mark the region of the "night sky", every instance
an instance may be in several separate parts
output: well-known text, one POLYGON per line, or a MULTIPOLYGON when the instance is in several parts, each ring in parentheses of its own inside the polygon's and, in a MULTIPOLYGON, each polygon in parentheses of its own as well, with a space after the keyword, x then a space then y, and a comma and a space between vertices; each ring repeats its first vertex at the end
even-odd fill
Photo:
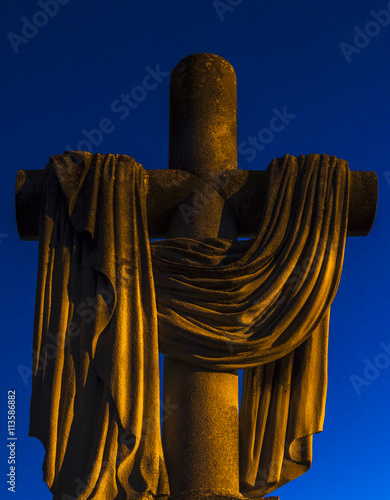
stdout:
POLYGON ((235 67, 238 85, 238 119, 239 169, 265 169, 272 159, 288 154, 326 153, 348 161, 351 170, 376 170, 379 181, 378 211, 370 236, 348 238, 341 284, 331 310, 328 397, 324 432, 314 437, 314 464, 308 473, 277 491, 282 500, 388 498, 390 396, 389 267, 390 165, 389 160, 390 110, 390 2, 353 0, 317 2, 234 0, 161 1, 15 0, 3 2, 0 28, 2 65, 1 90, 1 162, 0 205, 1 327, 2 361, 0 365, 0 497, 20 500, 51 499, 51 495, 42 479, 43 446, 37 439, 28 437, 31 355, 38 242, 22 242, 17 234, 14 204, 14 186, 17 169, 43 169, 51 156, 70 148, 131 155, 147 169, 167 168, 168 144, 169 74, 184 56, 205 51, 223 56, 235 67), (17 481, 15 494, 7 491, 7 391, 16 390, 17 481), (250 137, 264 137, 260 131, 268 126, 275 112, 288 112, 290 122, 257 150, 250 146, 250 137), (122 93, 139 97, 130 108, 121 102, 122 93), (136 93, 148 73, 154 75, 146 92, 136 93))

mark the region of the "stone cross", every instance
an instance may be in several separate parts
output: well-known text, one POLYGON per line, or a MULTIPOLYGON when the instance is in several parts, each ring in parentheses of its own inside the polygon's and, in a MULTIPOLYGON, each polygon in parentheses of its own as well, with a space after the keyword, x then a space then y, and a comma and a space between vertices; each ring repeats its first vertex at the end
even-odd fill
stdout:
MULTIPOLYGON (((188 237, 200 240, 207 237, 218 237, 234 240, 238 237, 250 237, 255 235, 260 223, 265 193, 265 171, 237 170, 237 128, 236 79, 233 67, 223 58, 210 54, 195 54, 182 60, 173 70, 170 83, 169 169, 146 171, 148 189, 147 202, 149 238, 188 237)), ((239 396, 237 371, 225 372, 206 370, 166 356, 164 362, 164 399, 176 408, 163 423, 162 434, 164 452, 172 495, 199 489, 239 491, 239 396)), ((44 175, 44 170, 19 170, 16 184, 16 211, 19 234, 22 240, 35 240, 39 238, 39 215, 44 175)), ((374 221, 377 197, 377 180, 375 172, 352 171, 351 178, 348 230, 348 236, 363 236, 368 234, 374 221)), ((176 498, 191 498, 187 495, 176 498)))

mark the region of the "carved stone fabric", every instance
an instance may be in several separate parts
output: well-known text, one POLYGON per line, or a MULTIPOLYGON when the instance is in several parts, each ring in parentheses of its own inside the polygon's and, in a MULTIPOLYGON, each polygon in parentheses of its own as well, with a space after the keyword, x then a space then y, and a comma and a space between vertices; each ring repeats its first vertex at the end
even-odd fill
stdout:
POLYGON ((160 436, 158 347, 165 354, 215 370, 245 369, 240 415, 240 492, 248 497, 259 497, 306 472, 312 463, 312 434, 322 431, 326 394, 329 308, 340 280, 347 226, 349 171, 347 163, 334 157, 314 155, 296 158, 288 155, 271 163, 267 170, 267 200, 259 233, 255 239, 233 243, 219 238, 199 242, 184 237, 149 243, 146 213, 146 186, 142 166, 127 156, 74 152, 52 158, 47 168, 47 183, 41 216, 38 278, 34 334, 34 373, 29 434, 38 437, 45 447, 44 478, 56 498, 107 499, 168 497, 169 489, 160 436))

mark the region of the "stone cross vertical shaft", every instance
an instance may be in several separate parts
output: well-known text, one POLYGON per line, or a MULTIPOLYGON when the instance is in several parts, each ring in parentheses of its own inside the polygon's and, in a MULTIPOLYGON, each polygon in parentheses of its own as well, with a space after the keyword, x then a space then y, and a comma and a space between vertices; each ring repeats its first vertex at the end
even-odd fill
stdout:
MULTIPOLYGON (((194 193, 185 201, 189 214, 187 220, 183 216, 183 212, 178 209, 172 220, 168 232, 169 237, 183 236, 201 240, 207 237, 220 237, 235 240, 237 232, 234 218, 218 187, 221 174, 237 169, 237 151, 236 76, 233 68, 225 59, 209 54, 200 54, 183 59, 172 72, 170 94, 169 168, 184 170, 196 175, 211 187, 203 198, 204 208, 199 210, 199 192, 194 193)), ((201 489, 213 491, 226 490, 239 494, 239 461, 238 372, 218 372, 201 368, 164 356, 164 401, 168 400, 179 408, 168 417, 162 427, 163 445, 172 494, 201 489)))

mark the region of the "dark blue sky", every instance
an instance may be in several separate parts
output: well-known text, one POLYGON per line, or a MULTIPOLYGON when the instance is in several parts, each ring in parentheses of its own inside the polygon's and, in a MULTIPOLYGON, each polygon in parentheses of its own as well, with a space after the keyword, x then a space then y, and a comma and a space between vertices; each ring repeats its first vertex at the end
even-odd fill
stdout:
POLYGON ((166 168, 168 148, 168 107, 169 73, 182 58, 192 53, 208 52, 224 56, 236 69, 238 84, 238 117, 239 169, 265 169, 272 159, 288 154, 326 153, 348 160, 351 170, 375 170, 379 179, 379 203, 374 229, 367 238, 348 238, 342 280, 331 313, 328 398, 324 432, 314 438, 314 462, 310 472, 278 491, 282 500, 388 498, 388 465, 390 407, 389 398, 390 366, 389 293, 390 141, 390 3, 382 0, 352 0, 320 2, 260 1, 251 0, 141 1, 14 0, 3 3, 0 24, 2 66, 1 91, 1 221, 0 225, 1 307, 1 340, 4 354, 0 368, 1 391, 0 420, 0 497, 31 500, 52 498, 41 478, 43 448, 40 441, 27 437, 31 378, 21 376, 20 367, 30 367, 38 243, 19 241, 14 212, 14 181, 18 169, 44 169, 49 157, 70 148, 131 155, 146 168, 166 168), (17 390, 17 493, 7 492, 6 475, 8 470, 6 442, 7 390, 17 390), (290 123, 259 151, 248 150, 249 138, 268 126, 275 110, 291 114, 290 123), (121 94, 129 94, 144 81, 146 74, 156 74, 153 86, 132 109, 119 109, 121 94), (100 127, 104 131, 92 141, 87 132, 100 127))

